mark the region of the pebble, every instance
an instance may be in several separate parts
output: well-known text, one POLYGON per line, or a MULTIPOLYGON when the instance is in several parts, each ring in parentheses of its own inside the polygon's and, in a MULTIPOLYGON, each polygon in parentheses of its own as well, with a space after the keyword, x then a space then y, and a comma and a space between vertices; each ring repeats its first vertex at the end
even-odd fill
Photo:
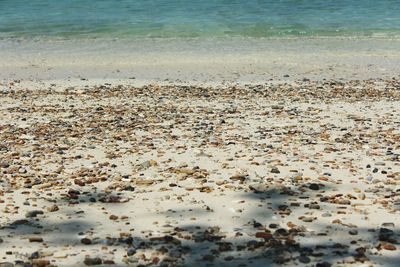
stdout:
POLYGON ((350 205, 351 203, 351 201, 346 199, 340 199, 336 201, 337 204, 344 205, 350 205))
POLYGON ((312 222, 317 218, 311 217, 304 217, 304 216, 299 219, 302 220, 304 222, 312 222))
POLYGON ((119 217, 115 215, 110 215, 109 218, 111 220, 118 220, 119 217))
POLYGON ((99 258, 90 258, 88 257, 84 259, 84 264, 87 265, 100 265, 102 264, 102 260, 99 258))
POLYGON ((30 237, 29 240, 29 242, 43 242, 43 238, 39 237, 30 237))
POLYGON ((92 240, 88 238, 83 238, 82 240, 81 238, 81 243, 87 245, 88 245, 92 244, 92 240))
POLYGON ((371 255, 378 264, 385 254, 397 249, 399 237, 394 222, 381 222, 396 213, 399 178, 396 167, 397 137, 394 131, 399 113, 395 108, 400 98, 400 82, 395 80, 319 81, 307 80, 306 84, 299 81, 288 84, 272 83, 230 86, 218 88, 183 85, 148 85, 143 87, 103 85, 69 89, 65 91, 52 89, 11 91, 0 99, 7 105, 0 113, 15 124, 3 124, 0 133, 0 165, 1 171, 0 202, 7 221, 1 225, 0 234, 8 244, 17 244, 21 232, 27 230, 39 243, 24 242, 27 248, 9 249, 10 253, 39 250, 29 256, 29 262, 17 262, 21 266, 37 261, 37 265, 48 265, 79 261, 86 265, 117 264, 148 266, 187 266, 191 259, 199 260, 198 265, 218 265, 222 260, 237 266, 242 262, 250 266, 268 266, 273 262, 290 266, 297 264, 327 267, 334 263, 368 262, 371 255), (63 247, 55 241, 59 236, 79 237, 78 246, 63 247), (341 243, 325 241, 344 229, 351 237, 341 243), (359 218, 382 227, 360 232, 359 218), (304 237, 313 239, 314 246, 304 243, 304 237), (376 218, 374 213, 378 209, 384 216, 376 218), (233 227, 220 227, 226 222, 233 227))
POLYGON ((45 213, 41 210, 31 210, 33 211, 28 211, 25 215, 26 218, 32 218, 37 216, 38 215, 44 214, 45 213))
POLYGON ((320 188, 321 187, 317 184, 315 183, 313 183, 309 185, 309 188, 312 190, 319 190, 320 188))
POLYGON ((311 259, 309 257, 305 256, 300 256, 299 258, 299 262, 306 264, 310 263, 311 261, 311 259))
POLYGON ((310 204, 309 207, 309 209, 320 209, 320 205, 316 204, 310 204))
POLYGON ((351 229, 350 231, 349 229, 349 234, 352 235, 357 235, 358 233, 359 232, 355 229, 351 229))
POLYGON ((397 250, 396 246, 395 246, 392 244, 386 244, 382 246, 385 250, 391 250, 392 251, 397 250))
POLYGON ((130 256, 134 255, 136 253, 136 249, 132 248, 129 248, 127 251, 127 255, 130 256))
POLYGON ((271 173, 279 174, 280 172, 278 168, 277 167, 273 167, 271 170, 271 173))
POLYGON ((255 235, 256 238, 270 239, 272 238, 272 234, 267 232, 257 232, 255 235))
POLYGON ((37 267, 43 267, 48 266, 50 265, 50 261, 49 260, 41 259, 33 259, 32 262, 33 265, 37 267))
POLYGON ((56 205, 53 205, 49 207, 48 206, 47 211, 52 212, 58 211, 59 209, 60 208, 56 205))

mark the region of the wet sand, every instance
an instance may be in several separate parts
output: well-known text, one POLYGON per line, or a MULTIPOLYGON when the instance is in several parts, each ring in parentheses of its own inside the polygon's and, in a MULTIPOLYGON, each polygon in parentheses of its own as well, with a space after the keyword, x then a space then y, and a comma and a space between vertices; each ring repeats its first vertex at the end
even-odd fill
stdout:
POLYGON ((69 87, 83 80, 83 85, 109 83, 114 84, 145 85, 151 83, 175 85, 185 83, 217 86, 223 83, 232 85, 249 83, 258 84, 270 81, 292 82, 306 78, 313 80, 333 79, 341 81, 361 79, 400 79, 400 39, 376 38, 300 38, 288 39, 215 38, 213 39, 142 39, 134 40, 128 39, 56 40, 52 39, 24 40, 0 40, 0 81, 8 82, 14 80, 21 80, 25 83, 30 82, 29 87, 41 86, 41 82, 55 83, 59 86, 69 87))
POLYGON ((398 79, 368 79, 353 81, 310 79, 287 82, 278 80, 259 82, 255 85, 230 85, 208 86, 171 84, 136 86, 97 81, 98 86, 82 78, 74 82, 62 81, 14 80, 6 78, 0 88, 0 206, 1 214, 0 237, 0 266, 12 266, 16 262, 41 266, 79 266, 104 264, 119 266, 221 266, 272 266, 276 265, 325 266, 399 266, 400 209, 400 83, 398 79))

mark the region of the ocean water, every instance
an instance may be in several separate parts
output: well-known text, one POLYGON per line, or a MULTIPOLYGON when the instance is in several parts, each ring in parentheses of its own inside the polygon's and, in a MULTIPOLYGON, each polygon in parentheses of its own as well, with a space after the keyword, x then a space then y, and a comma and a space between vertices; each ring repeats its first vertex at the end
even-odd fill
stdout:
POLYGON ((321 36, 400 36, 400 0, 0 0, 0 38, 60 38, 131 38, 164 37, 168 38, 197 37, 264 37, 321 36))

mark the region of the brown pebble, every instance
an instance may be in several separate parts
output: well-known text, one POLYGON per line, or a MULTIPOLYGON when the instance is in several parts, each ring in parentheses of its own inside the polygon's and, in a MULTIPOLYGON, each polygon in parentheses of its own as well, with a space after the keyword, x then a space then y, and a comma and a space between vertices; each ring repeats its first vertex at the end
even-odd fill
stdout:
POLYGON ((42 267, 50 265, 50 261, 49 260, 39 259, 33 259, 32 262, 33 265, 37 267, 42 267))
POLYGON ((29 240, 29 242, 43 242, 43 238, 39 237, 30 237, 29 240))
POLYGON ((351 204, 350 200, 344 199, 340 199, 336 201, 337 204, 344 205, 350 205, 351 204))
POLYGON ((86 265, 100 265, 102 264, 102 260, 99 258, 85 258, 84 263, 86 265))
POLYGON ((272 234, 267 232, 257 232, 255 235, 256 239, 257 238, 269 239, 272 238, 272 234))
POLYGON ((386 244, 382 246, 383 248, 383 249, 387 250, 391 250, 392 251, 397 250, 396 246, 395 246, 392 244, 386 244))
POLYGON ((56 205, 54 205, 49 207, 48 206, 47 211, 52 212, 58 211, 59 209, 60 208, 56 205))
POLYGON ((85 186, 85 182, 83 180, 79 179, 75 179, 74 182, 75 184, 81 186, 85 186))
POLYGON ((115 215, 110 215, 109 218, 111 220, 117 220, 119 217, 115 215))
POLYGON ((91 239, 87 238, 83 238, 82 240, 81 238, 81 243, 87 245, 93 244, 92 243, 91 239))

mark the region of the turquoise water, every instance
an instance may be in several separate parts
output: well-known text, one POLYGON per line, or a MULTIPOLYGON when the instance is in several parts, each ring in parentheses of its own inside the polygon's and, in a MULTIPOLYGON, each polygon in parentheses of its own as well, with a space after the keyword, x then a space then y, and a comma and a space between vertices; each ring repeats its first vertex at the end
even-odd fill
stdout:
POLYGON ((380 35, 388 36, 400 34, 400 0, 241 0, 83 0, 0 0, 0 38, 27 37, 61 37, 66 38, 89 37, 136 37, 214 37, 233 36, 256 37, 287 36, 334 36, 359 35, 363 36, 380 35))

